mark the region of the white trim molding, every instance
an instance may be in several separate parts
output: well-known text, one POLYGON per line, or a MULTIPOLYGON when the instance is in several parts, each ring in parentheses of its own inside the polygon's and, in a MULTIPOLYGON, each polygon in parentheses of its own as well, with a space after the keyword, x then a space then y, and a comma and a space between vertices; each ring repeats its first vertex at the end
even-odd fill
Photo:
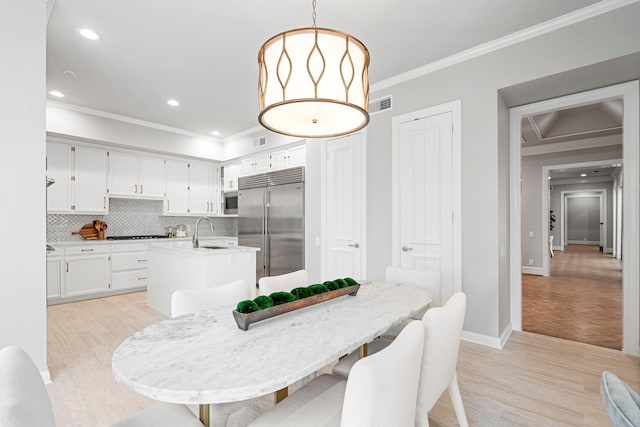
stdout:
POLYGON ((548 274, 545 274, 545 272, 544 268, 536 267, 522 266, 520 271, 524 274, 527 274, 541 276, 548 276, 548 274))
MULTIPOLYGON (((510 176, 511 187, 510 200, 510 244, 512 256, 510 262, 510 313, 513 330, 518 331, 522 330, 522 291, 521 262, 522 258, 521 235, 521 196, 521 124, 522 118, 529 115, 550 112, 615 98, 622 98, 624 107, 623 116, 623 179, 625 184, 623 188, 623 212, 625 235, 622 250, 626 259, 633 260, 640 259, 640 83, 633 81, 522 106, 511 108, 510 113, 510 176)), ((624 263, 623 272, 623 352, 640 357, 640 264, 636 262, 624 263)))
POLYGON ((622 145, 622 139, 621 135, 615 135, 613 136, 608 136, 581 140, 556 143, 543 144, 535 146, 522 148, 521 153, 522 157, 544 154, 578 150, 581 149, 587 149, 606 146, 622 145))
POLYGON ((511 335, 512 331, 511 323, 502 331, 499 337, 494 337, 487 335, 466 331, 463 331, 462 334, 461 339, 465 341, 486 346, 488 347, 502 350, 511 335))

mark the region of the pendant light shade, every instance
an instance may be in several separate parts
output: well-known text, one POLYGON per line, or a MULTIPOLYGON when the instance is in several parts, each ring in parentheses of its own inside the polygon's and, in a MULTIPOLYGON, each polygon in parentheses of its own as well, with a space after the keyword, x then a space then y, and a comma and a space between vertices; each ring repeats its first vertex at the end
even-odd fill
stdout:
POLYGON ((357 131, 369 123, 368 106, 369 86, 368 77, 369 54, 362 42, 349 35, 338 31, 315 27, 296 29, 279 34, 266 41, 258 53, 259 73, 259 96, 260 112, 257 120, 266 128, 278 133, 301 137, 325 137, 342 135, 357 131))

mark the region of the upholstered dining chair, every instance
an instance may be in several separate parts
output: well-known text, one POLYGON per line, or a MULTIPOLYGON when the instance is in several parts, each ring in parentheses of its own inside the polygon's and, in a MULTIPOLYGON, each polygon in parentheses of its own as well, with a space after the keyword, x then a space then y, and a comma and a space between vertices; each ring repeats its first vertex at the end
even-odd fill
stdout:
POLYGON ((606 409, 614 427, 636 427, 640 426, 640 395, 637 393, 613 373, 604 370, 601 377, 601 385, 600 389, 602 398, 605 404, 606 409))
POLYGON ((288 292, 297 287, 305 287, 309 285, 309 277, 307 271, 303 269, 277 276, 271 276, 260 278, 258 284, 260 295, 270 295, 271 293, 281 291, 288 292))
MULTIPOLYGON (((50 400, 45 386, 37 368, 25 351, 15 346, 9 346, 0 350, 0 427, 55 427, 55 421, 50 400)), ((201 423, 186 406, 161 403, 157 403, 113 425, 112 427, 173 427, 177 426, 190 427, 203 427, 201 423)))
POLYGON ((356 363, 348 379, 326 374, 318 377, 260 416, 248 426, 253 427, 265 427, 269 426, 288 427, 313 426, 372 427, 413 427, 415 418, 417 390, 424 334, 422 325, 417 320, 409 323, 393 342, 385 349, 356 363))
MULTIPOLYGON (((466 308, 466 294, 459 292, 451 297, 444 306, 431 309, 424 314, 422 321, 424 328, 424 347, 420 377, 415 423, 416 427, 428 427, 428 414, 436 403, 444 391, 448 389, 451 400, 460 426, 465 427, 468 423, 458 384, 456 369, 459 348, 466 308)), ((348 378, 349 373, 358 361, 358 353, 354 352, 341 360, 334 366, 332 374, 348 378)), ((392 341, 380 339, 369 345, 369 354, 373 354, 384 349, 392 341)))
POLYGON ((250 287, 247 281, 243 279, 239 279, 222 285, 203 289, 185 290, 181 290, 173 292, 171 300, 171 316, 176 317, 185 314, 220 306, 228 305, 232 311, 238 302, 244 300, 251 298, 251 292, 250 287))

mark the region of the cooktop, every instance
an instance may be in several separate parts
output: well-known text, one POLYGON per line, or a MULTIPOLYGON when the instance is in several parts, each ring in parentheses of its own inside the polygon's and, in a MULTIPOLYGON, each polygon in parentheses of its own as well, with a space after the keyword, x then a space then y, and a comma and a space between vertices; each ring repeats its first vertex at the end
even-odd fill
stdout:
POLYGON ((132 235, 128 236, 109 236, 105 238, 108 240, 129 240, 150 239, 157 239, 166 238, 169 236, 163 235, 132 235))

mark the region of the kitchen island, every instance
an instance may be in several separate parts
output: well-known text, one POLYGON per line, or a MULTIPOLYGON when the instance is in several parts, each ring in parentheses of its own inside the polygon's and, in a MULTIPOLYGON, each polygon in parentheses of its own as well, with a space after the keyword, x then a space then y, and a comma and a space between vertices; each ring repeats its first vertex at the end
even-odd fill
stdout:
MULTIPOLYGON (((160 242, 149 245, 149 273, 150 279, 147 288, 147 302, 149 306, 169 317, 171 316, 171 296, 176 290, 199 289, 218 286, 241 278, 252 284, 256 284, 256 272, 255 265, 257 248, 239 246, 220 248, 193 248, 191 242, 160 242)), ((251 297, 255 298, 255 286, 251 286, 251 297)))

